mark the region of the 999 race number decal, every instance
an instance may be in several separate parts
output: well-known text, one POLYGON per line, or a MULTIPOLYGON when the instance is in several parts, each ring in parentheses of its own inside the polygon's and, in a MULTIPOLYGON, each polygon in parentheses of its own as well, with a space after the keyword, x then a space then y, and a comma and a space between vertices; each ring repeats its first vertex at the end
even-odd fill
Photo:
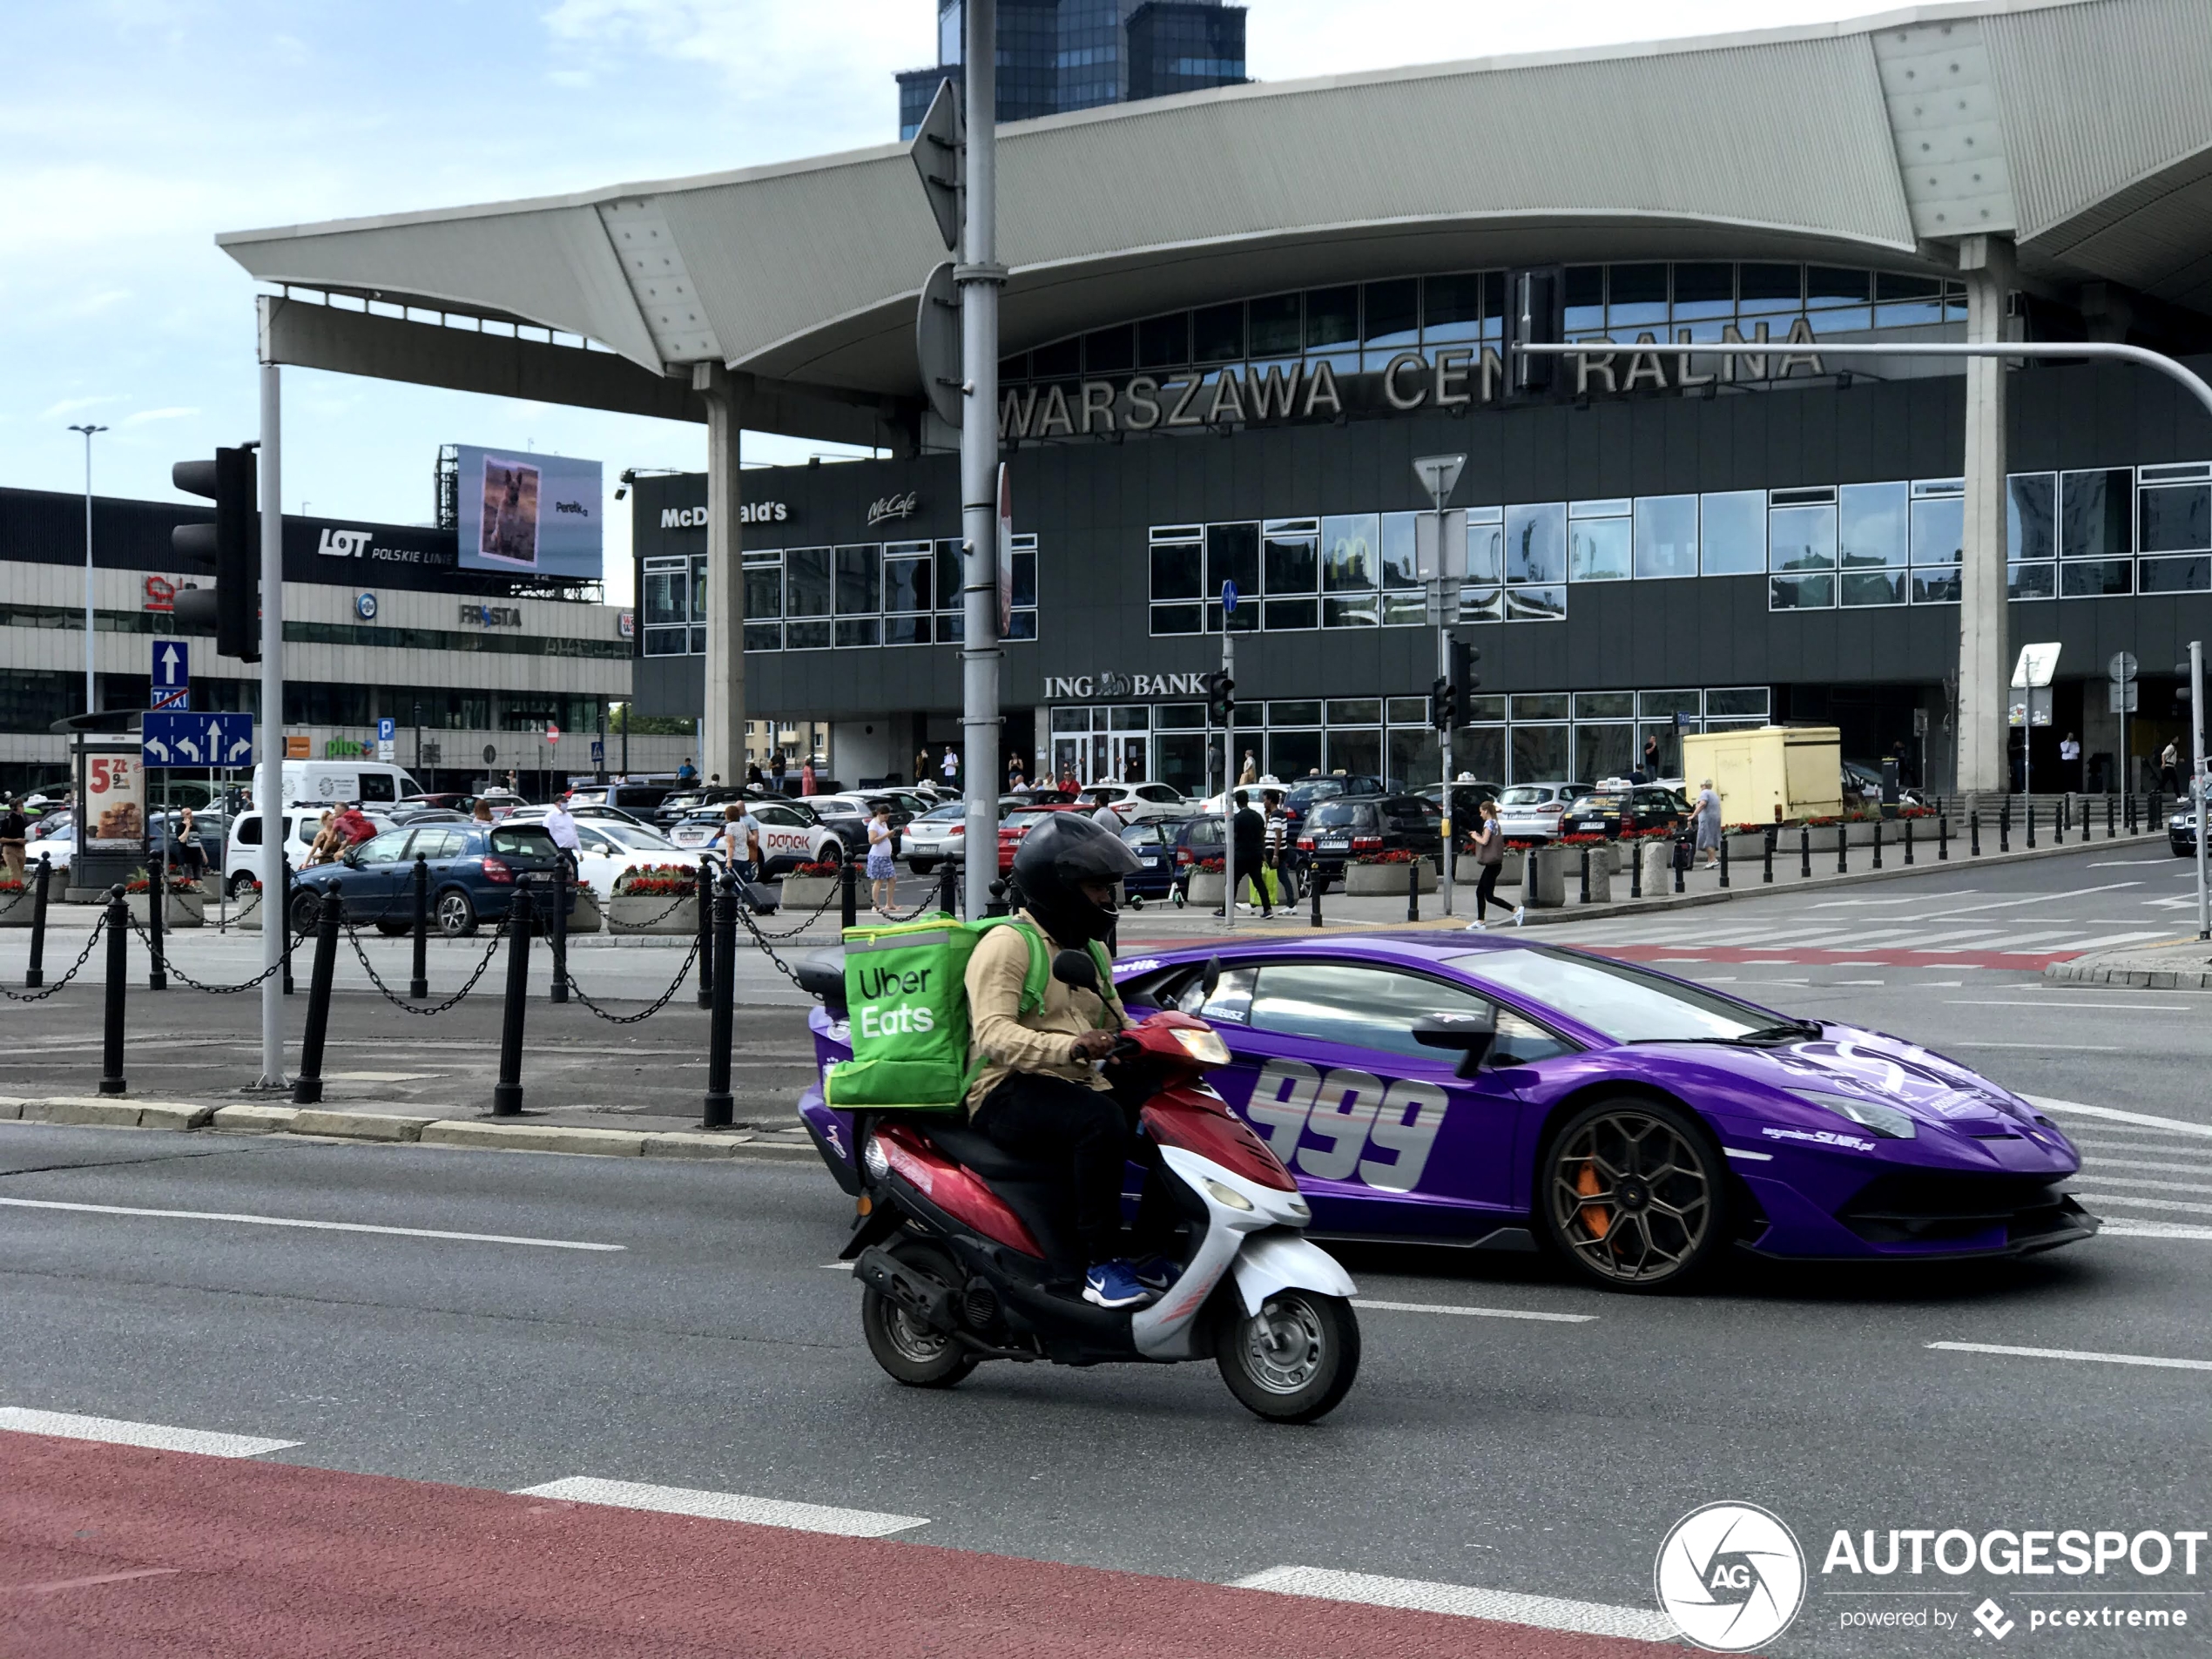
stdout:
POLYGON ((1285 1163, 1318 1179, 1346 1180, 1356 1171, 1360 1181, 1380 1190, 1408 1192, 1418 1184, 1441 1127, 1447 1104, 1447 1092, 1437 1085, 1404 1079, 1386 1084, 1372 1074, 1352 1068, 1323 1069, 1294 1059, 1276 1058, 1262 1069, 1244 1111, 1255 1130, 1285 1163))

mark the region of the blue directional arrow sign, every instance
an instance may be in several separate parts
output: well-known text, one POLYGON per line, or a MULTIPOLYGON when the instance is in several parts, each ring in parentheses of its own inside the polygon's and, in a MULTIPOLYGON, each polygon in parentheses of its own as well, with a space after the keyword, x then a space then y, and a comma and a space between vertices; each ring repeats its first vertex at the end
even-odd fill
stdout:
POLYGON ((253 717, 246 713, 190 712, 155 711, 145 715, 142 726, 143 763, 146 767, 245 767, 253 764, 253 717))
POLYGON ((1222 586, 1222 601, 1225 615, 1234 616, 1239 601, 1238 590, 1233 580, 1224 580, 1222 586))
POLYGON ((152 642, 152 707, 157 710, 185 708, 189 701, 190 668, 189 644, 184 641, 157 638, 152 642))

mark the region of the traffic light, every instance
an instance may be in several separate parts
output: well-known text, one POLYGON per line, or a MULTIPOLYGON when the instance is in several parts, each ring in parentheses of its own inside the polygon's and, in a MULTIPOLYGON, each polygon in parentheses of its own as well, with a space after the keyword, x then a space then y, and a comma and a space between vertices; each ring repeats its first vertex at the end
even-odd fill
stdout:
POLYGON ((1225 727, 1231 724, 1235 705, 1233 694, 1234 680, 1225 671, 1215 671, 1204 676, 1203 685, 1205 692, 1210 724, 1225 727))
POLYGON ((1480 647, 1454 639, 1450 647, 1450 678, 1463 699, 1470 695, 1482 684, 1479 669, 1481 654, 1480 647))
POLYGON ((176 595, 172 610, 180 626, 214 630, 218 653, 246 662, 260 662, 258 466, 253 448, 241 447, 218 449, 213 459, 181 462, 172 466, 172 483, 179 490, 212 499, 216 504, 213 522, 178 525, 172 530, 172 549, 185 567, 214 577, 212 587, 185 588, 176 595))
POLYGON ((1459 723, 1456 689, 1446 677, 1439 676, 1433 681, 1430 697, 1431 725, 1438 732, 1447 732, 1459 723))

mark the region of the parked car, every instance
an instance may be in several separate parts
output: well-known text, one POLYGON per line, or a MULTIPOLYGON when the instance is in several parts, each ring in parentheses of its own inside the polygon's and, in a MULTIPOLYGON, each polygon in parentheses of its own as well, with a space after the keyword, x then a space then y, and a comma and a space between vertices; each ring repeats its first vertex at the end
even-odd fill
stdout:
POLYGON ((2182 811, 2170 816, 2168 824, 2169 847, 2175 857, 2195 858, 2196 850, 2197 819, 2195 811, 2182 811))
POLYGON ((411 822, 428 813, 450 812, 467 816, 474 798, 464 792, 435 792, 407 796, 386 809, 388 814, 395 824, 411 822))
POLYGON ((1026 804, 1001 819, 999 828, 998 861, 1000 873, 1002 876, 1010 872, 1014 857, 1021 841, 1029 830, 1055 813, 1082 810, 1071 804, 1026 804))
MULTIPOLYGON (((206 808, 194 808, 196 836, 205 864, 211 870, 219 867, 228 832, 229 818, 220 812, 206 808)), ((167 840, 172 865, 182 863, 184 855, 181 837, 181 809, 152 812, 149 816, 147 836, 156 844, 167 840)))
POLYGON ((372 924, 389 934, 412 927, 412 871, 415 857, 422 856, 429 871, 431 914, 438 932, 449 938, 475 934, 480 923, 502 921, 511 908, 518 879, 527 875, 541 886, 533 901, 550 904, 551 885, 559 866, 556 848, 542 824, 466 823, 396 826, 348 851, 337 862, 309 867, 295 876, 287 919, 293 933, 305 933, 319 925, 323 900, 334 894, 342 898, 349 921, 372 924))
POLYGON ((1360 857, 1393 852, 1408 852, 1433 859, 1441 856, 1441 809, 1436 802, 1419 794, 1399 794, 1377 797, 1344 797, 1319 803, 1308 818, 1296 844, 1316 878, 1340 878, 1347 864, 1360 857))
MULTIPOLYGON (((1483 781, 1461 781, 1452 785, 1451 813, 1453 837, 1462 843, 1474 832, 1480 820, 1480 808, 1485 801, 1494 800, 1504 792, 1505 785, 1483 781)), ((1417 792, 1443 806, 1446 786, 1440 782, 1425 786, 1417 792)))
POLYGON ((680 820, 711 808, 718 810, 727 803, 746 799, 749 792, 741 787, 719 786, 696 786, 666 792, 650 813, 651 821, 664 830, 680 820))
POLYGON ((1219 821, 1192 819, 1150 819, 1132 824, 1121 832, 1121 839, 1144 865, 1143 870, 1123 878, 1123 893, 1134 904, 1140 904, 1146 899, 1166 899, 1175 891, 1179 867, 1177 853, 1184 827, 1211 821, 1217 833, 1219 821))
POLYGON ((685 859, 684 851, 653 827, 610 819, 577 821, 577 875, 603 900, 611 894, 615 882, 625 870, 661 866, 685 859))
MULTIPOLYGON (((618 824, 660 833, 657 826, 626 810, 598 804, 570 802, 564 803, 571 817, 580 822, 600 822, 618 824)), ((532 806, 517 809, 509 816, 517 821, 543 821, 553 809, 550 806, 532 806)))
MULTIPOLYGON (((258 809, 247 809, 232 820, 220 866, 231 895, 236 897, 260 881, 263 816, 258 809)), ((281 819, 287 858, 296 872, 303 867, 320 833, 323 813, 333 809, 311 804, 285 807, 281 819)), ((395 827, 394 821, 381 811, 363 811, 380 833, 395 827)))
POLYGON ((868 846, 867 824, 879 805, 888 807, 892 833, 891 849, 894 859, 902 851, 901 830, 912 817, 894 794, 887 792, 853 792, 812 796, 807 803, 820 820, 836 832, 843 840, 850 857, 865 858, 868 846))
MULTIPOLYGON (((807 806, 797 801, 768 799, 747 803, 752 816, 760 823, 764 879, 782 874, 802 864, 812 862, 843 862, 846 856, 846 844, 835 830, 814 817, 807 806)), ((688 817, 669 829, 668 839, 677 848, 692 852, 705 848, 720 833, 726 807, 715 806, 688 817)))
MULTIPOLYGON (((900 832, 905 853, 911 869, 917 874, 927 874, 939 863, 959 855, 964 845, 966 806, 955 796, 910 820, 900 832)), ((1023 807, 1027 803, 1014 795, 1002 795, 998 801, 997 816, 1001 822, 1011 811, 1023 807)))
POLYGON ((1594 792, 1589 783, 1547 781, 1517 784, 1507 788, 1498 798, 1501 829, 1510 839, 1548 841, 1561 833, 1560 824, 1571 800, 1594 792))
POLYGON ((1171 786, 1158 782, 1126 783, 1107 782, 1088 785, 1080 792, 1077 803, 1094 812, 1102 805, 1110 805, 1124 824, 1196 816, 1199 806, 1171 786))
POLYGON ((614 808, 631 816, 634 821, 647 822, 661 803, 675 792, 670 784, 611 783, 579 785, 569 791, 564 798, 574 814, 581 815, 581 808, 589 806, 614 808))
POLYGON ((1560 819, 1559 834, 1602 834, 1616 840, 1626 830, 1635 832, 1676 832, 1685 825, 1689 815, 1687 802, 1669 790, 1654 786, 1629 786, 1609 782, 1593 792, 1575 797, 1560 819))
MULTIPOLYGON (((1287 833, 1293 840, 1301 832, 1305 820, 1316 806, 1328 800, 1345 797, 1379 796, 1388 792, 1383 779, 1371 774, 1345 774, 1306 777, 1286 785, 1284 808, 1287 833)), ((1246 787, 1264 790, 1270 786, 1264 779, 1258 786, 1246 787)), ((1254 806, 1260 804, 1255 795, 1254 806)))

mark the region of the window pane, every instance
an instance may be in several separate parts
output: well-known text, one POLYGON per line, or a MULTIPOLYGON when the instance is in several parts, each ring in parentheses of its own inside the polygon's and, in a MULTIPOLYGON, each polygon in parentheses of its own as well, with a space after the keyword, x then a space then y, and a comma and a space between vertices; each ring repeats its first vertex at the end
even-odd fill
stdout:
POLYGON ((1138 349, 1139 367, 1144 368, 1174 368, 1190 361, 1190 314, 1179 312, 1164 316, 1143 320, 1138 326, 1138 349))
POLYGON ((1770 610, 1813 609, 1833 608, 1836 603, 1836 585, 1833 575, 1770 577, 1770 610))
POLYGON ((761 623, 748 621, 744 629, 744 650, 749 652, 779 651, 782 646, 782 624, 775 622, 761 623))
POLYGON ((1674 319, 1682 321, 1727 318, 1734 314, 1735 268, 1728 263, 1679 263, 1674 266, 1674 319))
POLYGON ((1312 629, 1318 624, 1318 602, 1313 599, 1287 600, 1271 598, 1264 603, 1264 627, 1270 631, 1312 629))
POLYGON ((651 657, 688 654, 688 627, 644 629, 643 654, 651 657))
POLYGON ((1565 719, 1569 712, 1570 698, 1565 693, 1530 693, 1514 696, 1512 703, 1512 718, 1517 721, 1565 719))
POLYGON ((2212 485, 2194 485, 2143 489, 2141 493, 2141 551, 2148 554, 2188 551, 2212 548, 2212 485))
POLYGON ((1322 756, 1322 735, 1318 730, 1292 732, 1270 732, 1267 741, 1267 772, 1287 783, 1318 772, 1322 756))
POLYGON ((1332 725, 1379 725, 1383 718, 1381 699, 1373 698, 1331 699, 1326 705, 1326 724, 1332 725))
POLYGON ((1197 634, 1201 631, 1202 609, 1198 604, 1154 605, 1151 609, 1151 634, 1157 635, 1197 634))
POLYGON ((1381 734, 1379 727, 1364 730, 1332 728, 1326 732, 1326 769, 1332 773, 1379 775, 1381 769, 1381 734))
MULTIPOLYGON (((1915 566, 1955 565, 1961 562, 1963 545, 1963 496, 1914 500, 1911 505, 1912 556, 1915 566)), ((2048 523, 2046 518, 2042 529, 2047 538, 2048 523)))
MULTIPOLYGON (((1274 964, 1263 968, 1251 1006, 1250 1022, 1254 1029, 1272 1030, 1351 1047, 1377 1049, 1434 1062, 1442 1051, 1425 1049, 1411 1036, 1414 1022, 1429 1012, 1482 1012, 1490 1005, 1466 992, 1427 979, 1389 970, 1333 964, 1274 964)), ((1300 1150, 1285 1144, 1277 1150, 1309 1174, 1320 1178, 1348 1179, 1366 1141, 1364 1136, 1343 1136, 1325 1150, 1323 1136, 1300 1150)))
POLYGON ((747 620, 778 618, 782 615, 783 571, 779 563, 746 564, 744 570, 745 611, 747 620))
POLYGON ((1351 592, 1372 589, 1377 585, 1379 519, 1375 514, 1331 516, 1322 520, 1322 536, 1324 550, 1323 586, 1327 592, 1351 592))
POLYGON ((1566 725, 1516 725, 1511 728, 1512 776, 1509 781, 1515 783, 1555 782, 1568 779, 1568 769, 1569 728, 1566 725))
POLYGON ((1428 277, 1423 284, 1423 320, 1426 335, 1431 341, 1473 340, 1479 335, 1483 282, 1480 273, 1428 277))
POLYGON ((1741 491, 1703 495, 1700 499, 1702 573, 1708 576, 1758 573, 1767 567, 1767 512, 1763 491, 1741 491))
POLYGON ((1423 726, 1394 729, 1389 733, 1387 781, 1392 788, 1415 789, 1440 780, 1440 744, 1437 732, 1423 726))
POLYGON ((827 547, 792 550, 786 554, 786 614, 790 617, 824 617, 832 612, 832 552, 827 547))
POLYGON ((2193 556, 2145 559, 2140 563, 2141 587, 2143 593, 2212 590, 2212 556, 2200 555, 2193 556))
POLYGON ((1037 555, 1033 551, 1015 551, 1011 556, 1011 597, 1014 607, 1034 607, 1037 603, 1037 555))
POLYGON ((1004 637, 1008 640, 1035 640, 1037 637, 1037 613, 1033 610, 1015 610, 1011 614, 1009 624, 1004 637))
POLYGON ((1592 781, 1608 777, 1625 776, 1633 767, 1635 758, 1634 727, 1625 725, 1585 725, 1575 727, 1575 775, 1581 779, 1592 781))
POLYGON ((1504 616, 1503 590, 1494 587, 1468 588, 1462 589, 1460 618, 1462 623, 1494 622, 1502 620, 1504 616))
POLYGON ((1627 718, 1635 713, 1635 694, 1628 692, 1588 692, 1575 694, 1573 706, 1576 717, 1584 719, 1627 718))
POLYGON ((1840 603, 1847 608, 1899 604, 1905 603, 1906 573, 1900 570, 1893 571, 1845 571, 1841 577, 1840 603))
POLYGON ((1505 516, 1507 583, 1558 583, 1566 577, 1566 506, 1562 502, 1507 507, 1505 516))
POLYGON ((1843 486, 1839 492, 1838 510, 1839 555, 1844 570, 1905 567, 1908 561, 1906 513, 1908 485, 1901 482, 1843 486))
POLYGON ((1133 367, 1135 347, 1133 327, 1128 324, 1094 332, 1085 336, 1083 345, 1084 373, 1092 376, 1127 373, 1133 367))
POLYGON ((1635 504, 1635 575, 1639 578, 1693 577, 1697 574, 1698 498, 1693 495, 1638 498, 1635 504))
POLYGON ((836 550, 836 607, 839 616, 872 615, 880 610, 880 549, 872 544, 841 546, 836 550))
POLYGON ((1563 585, 1512 586, 1505 590, 1507 620, 1564 621, 1567 610, 1567 588, 1563 585))
POLYGON ((692 617, 694 621, 704 621, 708 613, 708 559, 703 555, 693 557, 691 561, 692 598, 692 617))
POLYGON ((1569 334, 1602 332, 1604 327, 1603 298, 1603 266, 1589 265, 1567 267, 1564 277, 1565 327, 1569 334))
MULTIPOLYGON (((2049 599, 2055 597, 2055 565, 2050 563, 2035 563, 2008 565, 2008 598, 2019 600, 2049 599)), ((1959 603, 1959 582, 1956 577, 1951 578, 1947 597, 1950 603, 1959 603)), ((1916 603, 1919 602, 1917 590, 1919 584, 1916 579, 1916 603)))
POLYGON ((1258 524, 1251 522, 1208 525, 1205 534, 1205 579, 1204 591, 1206 599, 1217 602, 1224 581, 1233 581, 1241 595, 1256 594, 1259 590, 1258 524))
POLYGON ((1668 267, 1664 263, 1615 264, 1609 270, 1608 319, 1612 328, 1656 328, 1668 321, 1668 267))
POLYGON ((1300 296, 1294 293, 1251 300, 1248 304, 1251 354, 1257 358, 1296 354, 1302 349, 1300 296))
POLYGON ((1244 361, 1244 301, 1232 299, 1226 306, 1206 306, 1190 314, 1190 337, 1191 361, 1198 363, 1234 363, 1244 361))
POLYGON ((1794 312, 1800 308, 1802 268, 1795 265, 1746 263, 1739 267, 1739 312, 1744 315, 1764 314, 1770 315, 1794 312))
POLYGON ((1291 529, 1278 526, 1270 530, 1264 543, 1265 590, 1270 595, 1312 593, 1317 590, 1318 574, 1318 531, 1308 528, 1291 529))
POLYGON ((927 612, 934 608, 931 590, 932 564, 927 558, 886 559, 884 566, 884 610, 895 613, 927 612))
POLYGON ((1420 324, 1420 282, 1415 279, 1366 284, 1364 340, 1371 346, 1409 345, 1418 341, 1420 324))
POLYGON ((1501 522, 1491 523, 1470 523, 1468 529, 1467 578, 1470 583, 1494 585, 1503 581, 1504 532, 1501 522))
POLYGON ((2014 475, 2008 479, 2006 515, 2008 556, 2016 560, 2045 560, 2055 556, 2054 513, 2055 476, 2051 474, 2014 475))
POLYGON ((1477 781, 1497 784, 1504 781, 1507 770, 1506 747, 1507 732, 1502 725, 1464 728, 1454 733, 1454 772, 1470 775, 1477 781))
POLYGON ((1036 348, 1032 354, 1033 373, 1036 379, 1075 378, 1080 374, 1080 340, 1076 337, 1036 348))
POLYGON ((1571 526, 1569 577, 1574 581, 1626 580, 1630 573, 1631 520, 1626 518, 1575 520, 1571 526))
POLYGON ((642 610, 644 625, 686 623, 689 619, 689 567, 680 563, 673 568, 655 569, 650 562, 644 571, 642 610))
POLYGON ((900 615, 886 617, 883 624, 883 643, 887 645, 925 644, 931 643, 932 632, 930 617, 926 615, 900 615))
POLYGON ((1152 600, 1197 599, 1202 590, 1200 544, 1195 542, 1184 543, 1154 543, 1150 550, 1152 600))
POLYGON ((1913 604, 1957 604, 1960 602, 1961 579, 1957 567, 1933 569, 1916 569, 1912 574, 1911 597, 1913 604))
POLYGON ((1411 512, 1383 513, 1380 522, 1382 583, 1386 588, 1402 589, 1419 587, 1415 547, 1417 513, 1411 512))
POLYGON ((1807 270, 1808 307, 1831 307, 1843 305, 1863 305, 1869 300, 1871 274, 1868 271, 1814 266, 1807 270))
POLYGON ((2110 597, 2125 595, 2132 591, 2134 563, 2127 558, 2089 561, 2067 561, 2062 563, 2061 597, 2110 597))
POLYGON ((786 626, 786 649, 792 651, 813 649, 826 649, 830 644, 830 623, 826 621, 799 623, 787 623, 786 626))
POLYGON ((2127 469, 2068 472, 2061 475, 2062 533, 2061 553, 2065 558, 2101 557, 2125 554, 2132 550, 2129 509, 2133 477, 2127 469))
POLYGON ((1777 508, 1770 512, 1769 569, 1777 571, 1798 571, 1835 569, 1837 510, 1833 506, 1777 508))
POLYGON ((1309 349, 1322 349, 1357 344, 1359 338, 1359 288, 1350 286, 1307 291, 1305 297, 1305 346, 1309 349))
POLYGON ((836 624, 836 644, 841 647, 874 646, 880 643, 880 621, 874 617, 840 618, 836 624))

